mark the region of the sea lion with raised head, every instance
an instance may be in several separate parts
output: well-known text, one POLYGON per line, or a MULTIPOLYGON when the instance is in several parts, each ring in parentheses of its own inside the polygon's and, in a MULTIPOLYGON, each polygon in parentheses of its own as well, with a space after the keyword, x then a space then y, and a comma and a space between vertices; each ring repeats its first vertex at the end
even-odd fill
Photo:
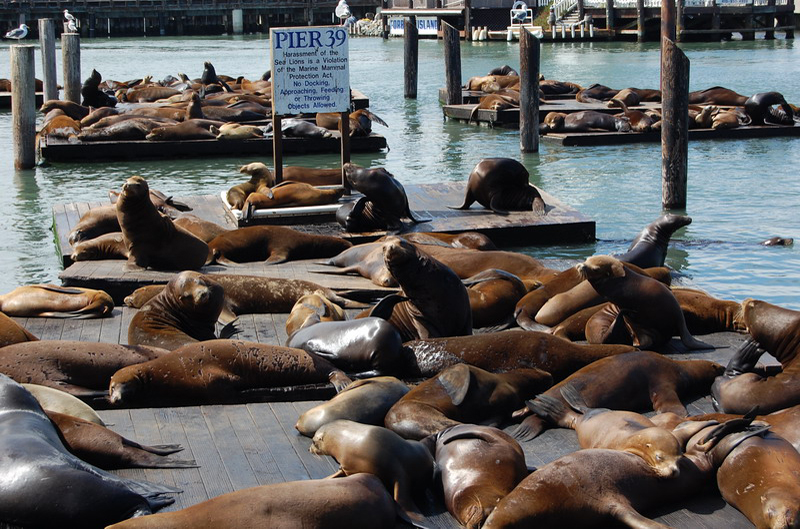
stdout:
POLYGON ((670 214, 665 214, 649 224, 633 239, 626 253, 615 256, 621 261, 633 264, 642 268, 660 267, 664 266, 670 240, 673 234, 679 229, 690 224, 692 220, 689 216, 670 214))
POLYGON ((506 214, 510 211, 528 211, 532 210, 538 215, 546 215, 545 204, 538 190, 529 183, 529 172, 519 161, 508 158, 488 158, 480 160, 468 177, 466 196, 462 205, 454 209, 464 210, 469 208, 472 203, 476 201, 483 206, 499 214, 506 214))
POLYGON ((416 217, 410 210, 407 196, 404 188, 401 183, 397 180, 384 168, 375 168, 367 169, 351 163, 346 163, 343 167, 347 178, 353 189, 363 194, 389 217, 396 220, 395 224, 400 224, 400 218, 408 218, 415 223, 426 222, 430 220, 416 217))
POLYGON ((786 101, 783 95, 777 92, 766 92, 756 94, 747 99, 744 105, 745 112, 751 119, 751 124, 756 125, 775 124, 794 126, 794 112, 791 106, 786 101), (774 105, 779 105, 782 112, 778 113, 771 110, 774 105))
POLYGON ((233 209, 242 209, 246 200, 250 193, 256 192, 259 187, 264 186, 270 187, 275 184, 275 180, 274 176, 264 163, 258 162, 249 163, 238 168, 240 173, 251 175, 250 181, 244 183, 235 185, 228 190, 226 196, 228 202, 233 209))

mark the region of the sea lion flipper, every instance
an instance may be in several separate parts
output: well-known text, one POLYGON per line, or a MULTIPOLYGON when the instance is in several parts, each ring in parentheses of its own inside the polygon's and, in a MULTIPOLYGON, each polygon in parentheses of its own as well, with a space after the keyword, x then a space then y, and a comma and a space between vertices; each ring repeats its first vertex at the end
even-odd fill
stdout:
POLYGON ((437 375, 437 379, 443 387, 455 406, 461 405, 464 401, 470 388, 471 382, 471 372, 467 364, 457 364, 437 375))
POLYGON ((611 516, 623 524, 628 527, 639 529, 670 529, 671 526, 666 525, 646 517, 637 512, 630 504, 620 504, 618 505, 612 505, 608 506, 611 516))
POLYGON ((469 209, 471 205, 475 202, 475 198, 472 196, 471 192, 468 188, 465 195, 464 201, 462 205, 457 207, 451 206, 446 206, 450 209, 459 210, 464 210, 469 209))
POLYGON ((158 455, 169 455, 184 450, 183 446, 179 444, 151 445, 143 445, 139 443, 121 436, 121 444, 142 450, 158 455))
POLYGON ((38 285, 39 288, 49 291, 58 293, 73 294, 82 294, 83 292, 82 290, 75 288, 63 287, 55 285, 46 284, 38 285))
POLYGON ((533 400, 527 403, 528 408, 536 415, 553 423, 561 425, 569 413, 567 409, 559 399, 543 394, 538 396, 533 400))
POLYGON ((585 414, 589 409, 589 407, 578 389, 572 383, 568 383, 560 388, 560 393, 570 407, 576 411, 585 414))
POLYGON ((415 223, 420 223, 429 222, 433 220, 431 218, 417 217, 414 214, 407 206, 406 211, 406 216, 410 219, 415 223))
POLYGON ((388 321, 391 317, 395 305, 409 299, 398 294, 391 294, 381 299, 369 312, 369 317, 378 317, 388 321))
POLYGON ((230 338, 236 334, 240 333, 241 331, 237 326, 238 318, 234 319, 223 326, 219 333, 219 339, 226 339, 230 338))
POLYGON ((539 216, 543 216, 547 215, 546 209, 546 205, 541 197, 537 197, 533 199, 532 209, 535 214, 539 216))
POLYGON ((266 260, 266 264, 277 264, 282 263, 288 261, 288 257, 285 253, 281 253, 275 252, 270 255, 266 260))
POLYGON ((496 194, 492 196, 489 206, 491 210, 497 214, 502 215, 507 215, 510 213, 504 209, 500 205, 502 201, 500 194, 496 194))
POLYGON ((539 417, 535 415, 530 415, 523 420, 511 433, 512 437, 518 441, 522 442, 534 439, 546 429, 546 423, 539 417))

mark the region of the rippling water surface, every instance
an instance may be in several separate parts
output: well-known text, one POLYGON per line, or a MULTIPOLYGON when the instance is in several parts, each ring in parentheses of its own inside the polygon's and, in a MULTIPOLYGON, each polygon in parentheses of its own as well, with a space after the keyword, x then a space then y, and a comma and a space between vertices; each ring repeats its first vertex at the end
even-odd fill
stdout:
MULTIPOLYGON (((436 90, 445 84, 442 42, 423 40, 419 47, 419 99, 403 100, 403 40, 351 39, 351 84, 370 97, 371 109, 391 126, 377 130, 387 136, 390 152, 353 155, 355 163, 384 166, 404 183, 463 181, 481 157, 500 156, 519 158, 530 171, 532 182, 596 220, 598 243, 539 247, 534 239, 522 250, 538 257, 584 258, 594 253, 622 252, 641 228, 661 214, 660 147, 656 144, 570 148, 543 143, 539 154, 520 156, 518 132, 443 121, 436 90)), ((688 204, 686 211, 695 221, 676 235, 667 264, 692 277, 696 284, 720 297, 737 300, 750 296, 800 310, 800 138, 690 142, 688 204), (758 242, 775 235, 797 238, 795 247, 762 247, 758 242)), ((4 145, 0 171, 0 294, 25 283, 56 282, 60 269, 53 242, 51 209, 54 204, 90 200, 105 200, 107 189, 118 188, 131 173, 145 175, 152 187, 177 196, 217 193, 242 179, 234 168, 258 158, 219 158, 187 160, 53 164, 26 171, 14 171, 11 150, 11 112, 0 110, 0 145, 4 145)), ((268 67, 268 44, 262 36, 200 38, 87 39, 82 41, 82 79, 95 67, 106 79, 125 80, 150 74, 157 78, 180 72, 199 78, 205 60, 213 62, 218 73, 259 77, 268 67)), ((791 102, 800 103, 800 78, 796 73, 800 52, 791 40, 684 44, 691 63, 690 86, 692 90, 721 85, 745 94, 777 90, 791 102)), ((657 88, 659 81, 659 50, 654 44, 596 42, 543 44, 541 71, 548 77, 586 85, 597 82, 613 87, 657 88)), ((514 42, 462 43, 462 68, 464 79, 503 64, 518 65, 519 46, 514 42)), ((338 155, 288 156, 285 164, 331 167, 337 164, 338 155)), ((0 44, 0 77, 10 77, 8 44, 0 44)))

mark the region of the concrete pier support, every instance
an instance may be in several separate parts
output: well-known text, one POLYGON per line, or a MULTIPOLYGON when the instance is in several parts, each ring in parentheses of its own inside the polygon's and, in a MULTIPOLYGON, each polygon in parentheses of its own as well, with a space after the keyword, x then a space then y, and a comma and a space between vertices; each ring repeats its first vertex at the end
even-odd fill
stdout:
POLYGON ((244 32, 244 15, 242 9, 233 9, 231 13, 232 23, 232 31, 234 35, 242 35, 244 32))

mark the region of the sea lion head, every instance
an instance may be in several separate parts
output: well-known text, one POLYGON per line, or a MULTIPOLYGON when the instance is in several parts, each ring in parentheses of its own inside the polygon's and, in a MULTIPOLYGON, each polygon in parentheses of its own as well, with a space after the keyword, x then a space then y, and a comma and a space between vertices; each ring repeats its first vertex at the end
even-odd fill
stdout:
POLYGON ((623 264, 614 257, 606 255, 590 256, 584 263, 576 265, 576 268, 581 277, 587 280, 617 277, 622 277, 626 274, 623 264))
POLYGON ((385 239, 382 249, 385 262, 390 271, 394 268, 401 267, 412 260, 416 260, 418 253, 416 247, 411 243, 397 236, 390 236, 385 239))
POLYGON ((556 132, 562 129, 564 125, 566 114, 557 112, 549 112, 545 117, 544 121, 540 126, 540 130, 543 132, 556 132))
POLYGON ((134 175, 126 180, 122 187, 122 191, 118 203, 120 203, 124 200, 147 198, 149 201, 149 187, 146 181, 142 176, 134 175))
POLYGON ((213 313, 213 319, 217 318, 222 310, 224 301, 224 288, 218 283, 200 273, 192 271, 183 271, 172 278, 165 289, 179 302, 182 311, 189 313, 195 313, 199 312, 210 315, 213 313))
POLYGON ((242 166, 238 169, 240 173, 250 175, 251 177, 251 182, 265 185, 268 187, 273 187, 276 182, 273 174, 266 165, 260 162, 255 162, 242 166))
POLYGON ((626 117, 616 117, 615 120, 615 127, 618 132, 631 132, 631 126, 630 119, 626 117))
POLYGON ((791 491, 777 490, 772 489, 768 495, 762 499, 762 508, 763 518, 767 523, 767 527, 780 527, 793 528, 800 527, 800 507, 798 503, 796 494, 791 491))
POLYGON ((642 430, 633 435, 630 440, 631 446, 627 447, 624 451, 637 455, 646 461, 656 472, 660 476, 666 478, 676 478, 680 472, 680 460, 683 456, 683 448, 676 437, 669 430, 659 427, 650 427, 642 430))
POLYGON ((109 389, 109 399, 111 403, 117 403, 124 402, 141 391, 145 383, 144 376, 138 365, 133 365, 121 369, 114 374, 111 379, 109 389))

